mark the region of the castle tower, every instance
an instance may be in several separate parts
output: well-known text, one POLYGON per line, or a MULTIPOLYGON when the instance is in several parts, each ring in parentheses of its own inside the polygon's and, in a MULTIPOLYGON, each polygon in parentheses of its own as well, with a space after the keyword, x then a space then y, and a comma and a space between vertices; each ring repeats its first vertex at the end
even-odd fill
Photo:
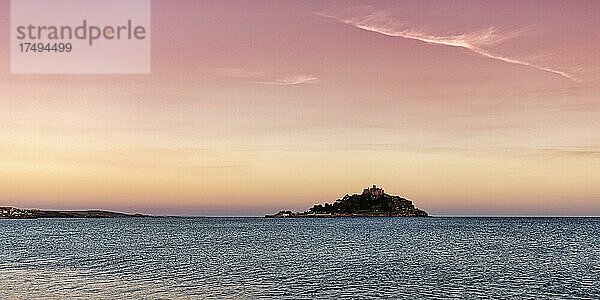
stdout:
POLYGON ((381 196, 384 194, 384 190, 381 188, 379 188, 375 185, 374 185, 370 188, 366 188, 363 190, 363 194, 367 194, 376 197, 381 196))

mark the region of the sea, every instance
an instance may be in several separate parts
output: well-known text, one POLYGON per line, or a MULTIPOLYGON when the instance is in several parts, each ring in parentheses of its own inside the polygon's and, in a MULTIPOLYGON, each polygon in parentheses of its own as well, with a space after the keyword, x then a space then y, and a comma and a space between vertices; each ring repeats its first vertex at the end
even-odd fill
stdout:
POLYGON ((0 299, 600 299, 600 218, 450 218, 432 217, 428 218, 343 218, 321 219, 211 218, 44 219, 27 220, 0 220, 0 299))

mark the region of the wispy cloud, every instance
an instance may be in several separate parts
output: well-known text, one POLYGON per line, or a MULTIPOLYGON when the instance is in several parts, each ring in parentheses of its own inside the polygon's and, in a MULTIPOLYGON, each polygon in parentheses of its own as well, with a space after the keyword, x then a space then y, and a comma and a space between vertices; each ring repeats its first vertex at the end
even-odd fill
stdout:
POLYGON ((547 148, 535 149, 524 155, 527 156, 546 157, 548 156, 562 158, 568 157, 589 159, 594 158, 600 158, 600 146, 591 146, 587 147, 567 147, 547 148))
POLYGON ((310 75, 292 75, 294 76, 290 76, 279 78, 275 78, 269 81, 266 81, 252 82, 256 84, 269 85, 295 85, 313 83, 318 81, 319 80, 316 76, 310 75))
POLYGON ((342 23, 356 27, 365 30, 393 37, 399 37, 416 40, 431 44, 449 46, 463 48, 482 56, 492 59, 505 62, 530 67, 542 71, 555 74, 576 82, 578 82, 577 78, 572 74, 566 71, 498 54, 488 49, 499 44, 506 40, 515 36, 515 33, 499 35, 494 28, 490 28, 480 31, 455 35, 437 35, 429 32, 423 29, 416 29, 409 24, 398 21, 391 13, 369 9, 364 9, 359 13, 355 13, 349 17, 329 13, 319 12, 314 13, 319 16, 334 19, 342 23))
POLYGON ((239 79, 246 79, 248 83, 263 85, 279 85, 283 86, 290 85, 298 85, 318 82, 319 78, 311 74, 303 74, 283 75, 275 74, 270 72, 253 70, 249 70, 237 68, 220 68, 215 71, 222 76, 239 79))

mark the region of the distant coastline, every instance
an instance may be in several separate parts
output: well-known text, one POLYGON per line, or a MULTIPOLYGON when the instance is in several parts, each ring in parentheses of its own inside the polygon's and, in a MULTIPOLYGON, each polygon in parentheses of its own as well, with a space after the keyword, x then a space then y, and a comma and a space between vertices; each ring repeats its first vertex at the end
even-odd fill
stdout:
POLYGON ((361 194, 347 195, 337 200, 332 204, 328 203, 315 205, 307 211, 303 212, 281 211, 272 215, 266 215, 267 218, 326 218, 349 217, 429 217, 428 213, 414 206, 411 200, 398 196, 386 194, 383 189, 374 185, 369 188, 365 188, 361 194))
POLYGON ((141 218, 150 217, 152 216, 141 214, 130 214, 100 210, 65 211, 44 210, 26 209, 22 209, 11 207, 0 207, 0 219, 28 219, 51 218, 141 218))

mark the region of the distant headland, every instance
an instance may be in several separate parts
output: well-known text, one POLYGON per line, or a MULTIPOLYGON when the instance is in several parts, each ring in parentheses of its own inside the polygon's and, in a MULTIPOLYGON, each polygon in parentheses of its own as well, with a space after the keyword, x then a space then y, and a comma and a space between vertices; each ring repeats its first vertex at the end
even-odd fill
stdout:
POLYGON ((50 218, 121 218, 144 217, 149 217, 148 215, 136 214, 130 214, 106 211, 98 210, 74 211, 56 211, 38 210, 20 209, 12 207, 0 207, 0 219, 27 219, 50 218))
POLYGON ((265 215, 269 218, 306 218, 315 217, 319 218, 336 217, 426 217, 429 215, 423 210, 419 209, 414 206, 411 200, 397 196, 386 194, 383 189, 374 185, 369 188, 365 188, 361 194, 347 195, 337 200, 332 204, 328 203, 315 205, 306 212, 281 211, 273 215, 265 215))

